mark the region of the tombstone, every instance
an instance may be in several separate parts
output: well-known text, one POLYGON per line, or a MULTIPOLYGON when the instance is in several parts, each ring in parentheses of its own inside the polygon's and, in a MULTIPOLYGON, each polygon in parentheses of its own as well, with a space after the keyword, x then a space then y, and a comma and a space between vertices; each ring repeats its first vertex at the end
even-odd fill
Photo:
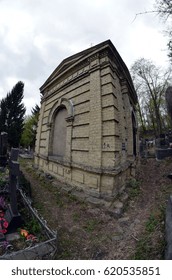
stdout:
POLYGON ((8 231, 15 231, 21 224, 22 223, 21 216, 18 211, 17 198, 17 181, 19 174, 19 163, 17 162, 19 151, 19 149, 16 149, 12 148, 9 163, 9 186, 10 200, 10 204, 5 214, 5 219, 9 222, 8 231))
POLYGON ((7 164, 7 142, 8 134, 5 132, 1 132, 0 137, 0 165, 1 167, 5 167, 7 164))
POLYGON ((168 139, 169 148, 172 148, 172 133, 171 129, 170 129, 167 135, 168 139))
POLYGON ((145 140, 141 139, 139 143, 139 149, 140 157, 142 158, 147 156, 147 153, 146 144, 145 140))
POLYGON ((160 134, 159 139, 160 137, 160 147, 165 147, 166 145, 166 139, 165 134, 160 134))

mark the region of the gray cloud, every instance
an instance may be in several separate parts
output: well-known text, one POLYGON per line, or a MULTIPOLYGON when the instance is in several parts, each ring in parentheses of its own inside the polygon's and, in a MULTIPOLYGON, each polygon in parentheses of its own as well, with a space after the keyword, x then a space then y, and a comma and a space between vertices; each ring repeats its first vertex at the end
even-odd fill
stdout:
POLYGON ((28 111, 40 100, 39 88, 45 80, 63 59, 77 52, 108 39, 112 40, 128 67, 140 56, 152 56, 156 59, 156 51, 159 58, 160 49, 163 42, 165 47, 165 40, 162 35, 158 35, 158 19, 151 16, 140 16, 132 23, 136 14, 151 9, 155 0, 146 0, 144 1, 132 0, 53 0, 49 1, 45 0, 14 0, 0 0, 0 39, 1 43, 0 50, 0 82, 0 98, 6 95, 7 91, 11 90, 15 81, 22 80, 25 82, 25 100, 28 111), (157 42, 157 46, 152 38, 152 46, 153 52, 150 47, 150 38, 154 35, 157 42), (146 46, 149 39, 149 50, 146 46), (161 40, 161 45, 158 41, 161 40))

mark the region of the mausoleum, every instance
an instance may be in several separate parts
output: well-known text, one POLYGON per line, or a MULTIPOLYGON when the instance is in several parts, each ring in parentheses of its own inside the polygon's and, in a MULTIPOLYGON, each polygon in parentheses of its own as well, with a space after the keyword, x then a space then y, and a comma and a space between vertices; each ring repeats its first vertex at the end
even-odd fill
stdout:
POLYGON ((40 170, 52 175, 61 181, 66 183, 71 186, 92 196, 108 199, 115 197, 124 185, 127 179, 134 175, 135 164, 138 150, 137 145, 137 126, 136 113, 137 97, 130 74, 123 60, 110 40, 101 43, 69 57, 63 60, 40 88, 42 96, 37 135, 35 153, 35 163, 40 170))

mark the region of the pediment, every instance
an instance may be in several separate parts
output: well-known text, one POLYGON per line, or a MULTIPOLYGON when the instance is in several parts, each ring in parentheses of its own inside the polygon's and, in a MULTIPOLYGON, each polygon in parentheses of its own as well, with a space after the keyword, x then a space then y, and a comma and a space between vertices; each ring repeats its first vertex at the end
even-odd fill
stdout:
POLYGON ((106 45, 107 46, 110 42, 111 44, 110 40, 108 40, 104 42, 87 49, 69 57, 63 60, 52 73, 41 87, 40 90, 42 90, 55 79, 59 76, 61 75, 72 67, 85 59, 85 58, 90 56, 96 52, 98 52, 102 47, 106 45))
POLYGON ((122 59, 120 55, 110 40, 106 40, 106 41, 73 55, 63 60, 52 73, 44 83, 41 87, 40 90, 42 93, 46 91, 56 80, 62 77, 63 77, 63 75, 69 71, 73 71, 74 67, 78 67, 76 66, 81 63, 82 64, 86 59, 90 60, 89 59, 96 56, 98 53, 103 52, 108 49, 109 53, 111 53, 114 61, 118 68, 119 72, 127 81, 133 95, 134 100, 137 102, 137 97, 129 71, 127 67, 122 59))
POLYGON ((83 55, 76 55, 76 57, 71 57, 67 58, 60 63, 59 65, 53 72, 50 76, 47 81, 50 80, 52 80, 56 77, 61 73, 65 71, 65 70, 69 68, 76 62, 82 59, 83 57, 83 55))

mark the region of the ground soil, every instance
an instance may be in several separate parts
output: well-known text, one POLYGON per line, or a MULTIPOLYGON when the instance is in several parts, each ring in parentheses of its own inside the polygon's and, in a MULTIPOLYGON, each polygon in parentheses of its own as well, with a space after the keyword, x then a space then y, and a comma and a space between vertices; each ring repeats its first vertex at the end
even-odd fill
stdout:
POLYGON ((57 245, 58 250, 55 259, 102 259, 106 260, 115 259, 163 259, 165 247, 165 210, 168 198, 172 191, 172 181, 167 177, 172 171, 172 158, 161 161, 157 161, 154 157, 149 159, 145 159, 138 163, 137 170, 136 181, 130 182, 128 202, 121 217, 117 219, 112 216, 104 209, 79 201, 69 193, 65 193, 60 189, 61 183, 59 182, 59 188, 54 186, 51 180, 39 175, 32 167, 33 162, 30 160, 21 160, 21 168, 24 173, 26 178, 31 182, 33 203, 40 213, 47 221, 50 228, 57 231, 58 238, 57 245))

